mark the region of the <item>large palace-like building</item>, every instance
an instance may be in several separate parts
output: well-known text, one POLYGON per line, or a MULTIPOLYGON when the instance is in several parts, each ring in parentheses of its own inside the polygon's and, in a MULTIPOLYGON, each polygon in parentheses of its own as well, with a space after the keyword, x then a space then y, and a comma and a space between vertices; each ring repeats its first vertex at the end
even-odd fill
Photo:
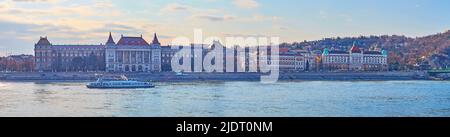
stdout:
POLYGON ((116 45, 110 33, 109 39, 106 44, 106 70, 109 72, 161 72, 161 45, 157 37, 155 33, 154 38, 151 44, 147 43, 142 37, 123 37, 123 35, 116 45))
POLYGON ((161 72, 161 48, 156 33, 151 44, 147 43, 142 37, 127 37, 121 36, 120 40, 115 44, 110 32, 110 34, 106 44, 92 45, 54 45, 45 37, 41 37, 39 41, 35 45, 35 62, 36 64, 35 69, 38 71, 52 71, 56 72, 73 71, 98 71, 121 72, 161 72))
POLYGON ((35 45, 35 69, 38 71, 56 71, 60 72, 69 71, 86 71, 90 70, 95 71, 100 71, 104 70, 104 62, 105 46, 100 44, 101 45, 54 45, 45 37, 41 37, 39 41, 35 45))
POLYGON ((353 44, 352 48, 348 51, 328 50, 330 49, 325 48, 322 55, 322 64, 324 70, 339 71, 382 71, 388 69, 387 56, 387 52, 384 50, 378 50, 364 51, 359 48, 354 44, 353 44))

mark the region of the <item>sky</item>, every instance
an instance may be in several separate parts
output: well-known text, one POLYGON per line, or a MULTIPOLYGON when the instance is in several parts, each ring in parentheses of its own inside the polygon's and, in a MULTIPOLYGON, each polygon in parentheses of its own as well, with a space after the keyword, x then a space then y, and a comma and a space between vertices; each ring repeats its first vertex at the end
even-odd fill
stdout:
POLYGON ((213 36, 222 38, 231 36, 250 37, 254 36, 279 37, 281 42, 291 42, 309 40, 318 40, 330 37, 348 37, 366 35, 405 35, 411 37, 418 37, 443 32, 450 29, 450 0, 445 0, 0 0, 0 56, 11 54, 33 54, 34 44, 38 41, 40 36, 47 36, 52 44, 94 44, 105 43, 110 31, 117 42, 121 35, 128 36, 143 36, 147 41, 151 41, 153 33, 157 33, 163 45, 169 44, 175 37, 187 37, 192 39, 195 29, 202 29, 204 37, 213 36))

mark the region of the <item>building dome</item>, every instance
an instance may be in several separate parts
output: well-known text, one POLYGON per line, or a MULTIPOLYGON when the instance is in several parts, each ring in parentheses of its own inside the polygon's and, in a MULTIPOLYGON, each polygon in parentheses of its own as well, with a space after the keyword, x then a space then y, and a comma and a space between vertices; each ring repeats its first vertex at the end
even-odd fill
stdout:
POLYGON ((325 48, 323 52, 323 55, 328 55, 329 53, 329 52, 328 48, 325 48))
POLYGON ((52 44, 48 41, 47 37, 40 37, 40 39, 37 43, 36 45, 50 45, 52 44))
POLYGON ((382 50, 381 53, 382 55, 387 56, 388 54, 389 53, 385 50, 382 50))
POLYGON ((360 48, 357 47, 355 42, 354 41, 352 48, 350 49, 351 53, 361 53, 362 52, 360 48))

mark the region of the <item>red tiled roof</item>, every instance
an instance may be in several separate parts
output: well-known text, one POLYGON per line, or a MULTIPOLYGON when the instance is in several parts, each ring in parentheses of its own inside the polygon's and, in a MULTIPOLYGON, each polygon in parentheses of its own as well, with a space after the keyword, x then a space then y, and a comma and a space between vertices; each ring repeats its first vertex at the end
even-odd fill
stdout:
POLYGON ((121 37, 121 38, 117 43, 117 45, 122 45, 137 46, 149 46, 149 44, 141 37, 121 37))
POLYGON ((289 52, 289 48, 279 48, 279 52, 289 52))
POLYGON ((351 52, 354 53, 360 53, 361 51, 358 47, 354 45, 353 47, 352 45, 351 52))

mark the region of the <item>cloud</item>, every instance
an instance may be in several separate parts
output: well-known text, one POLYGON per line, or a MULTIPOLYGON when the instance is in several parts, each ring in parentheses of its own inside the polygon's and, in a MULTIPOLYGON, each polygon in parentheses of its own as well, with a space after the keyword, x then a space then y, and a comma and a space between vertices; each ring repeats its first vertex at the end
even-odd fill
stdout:
POLYGON ((216 15, 202 14, 198 14, 194 15, 190 18, 197 19, 212 21, 228 21, 233 20, 237 17, 230 15, 226 15, 220 16, 216 15))
POLYGON ((251 9, 259 7, 261 5, 255 0, 234 0, 233 3, 236 6, 242 8, 251 9))
MULTIPOLYGON (((181 15, 181 17, 185 17, 188 19, 195 20, 199 20, 216 21, 214 22, 223 21, 227 21, 234 20, 238 17, 231 15, 226 14, 225 11, 218 9, 210 9, 198 8, 187 5, 185 5, 177 3, 170 3, 160 9, 160 15, 162 15, 172 13, 188 13, 186 14, 172 14, 175 15, 181 15)), ((176 17, 179 18, 179 16, 176 17)))
POLYGON ((95 2, 80 4, 72 4, 70 2, 58 4, 59 0, 7 0, 9 1, 0 2, 0 34, 11 36, 24 42, 28 42, 31 46, 39 36, 48 36, 54 40, 61 42, 74 43, 98 43, 93 41, 103 40, 107 35, 106 32, 112 31, 131 32, 137 30, 130 27, 113 24, 117 16, 122 16, 119 10, 110 10, 114 5, 105 0, 95 2), (18 4, 20 2, 34 5, 30 9, 22 4, 18 4), (48 6, 47 2, 56 2, 49 5, 48 6), (46 8, 38 8, 45 4, 46 8), (99 30, 104 30, 103 32, 99 32, 99 30))
POLYGON ((11 0, 14 2, 21 2, 36 3, 38 2, 43 3, 56 3, 60 1, 58 0, 11 0))
POLYGON ((274 30, 286 31, 290 29, 286 26, 276 25, 275 25, 273 27, 274 30))
POLYGON ((226 33, 221 34, 225 37, 245 37, 243 38, 248 37, 269 37, 271 36, 260 34, 238 34, 226 33))
POLYGON ((160 12, 165 13, 179 12, 182 11, 189 11, 193 9, 192 7, 186 5, 182 5, 178 3, 173 3, 169 4, 163 7, 160 11, 160 12))
MULTIPOLYGON (((0 3, 0 7, 5 7, 0 9, 0 21, 7 21, 25 24, 47 25, 64 26, 78 30, 82 31, 97 28, 102 26, 106 23, 116 20, 113 19, 122 15, 119 11, 114 10, 114 11, 109 10, 113 5, 109 4, 105 1, 100 2, 81 5, 70 5, 69 3, 65 3, 65 5, 69 5, 71 6, 51 5, 46 8, 27 8, 15 6, 10 0, 9 3, 0 3), (95 20, 91 19, 95 17, 95 20)), ((28 0, 20 0, 14 2, 37 2, 39 1, 28 0)), ((50 0, 55 1, 57 0, 50 0)))
POLYGON ((194 14, 212 14, 223 13, 224 11, 217 9, 209 9, 199 8, 193 7, 189 5, 185 5, 177 3, 170 3, 160 9, 160 14, 162 15, 170 13, 188 13, 193 15, 194 14))

